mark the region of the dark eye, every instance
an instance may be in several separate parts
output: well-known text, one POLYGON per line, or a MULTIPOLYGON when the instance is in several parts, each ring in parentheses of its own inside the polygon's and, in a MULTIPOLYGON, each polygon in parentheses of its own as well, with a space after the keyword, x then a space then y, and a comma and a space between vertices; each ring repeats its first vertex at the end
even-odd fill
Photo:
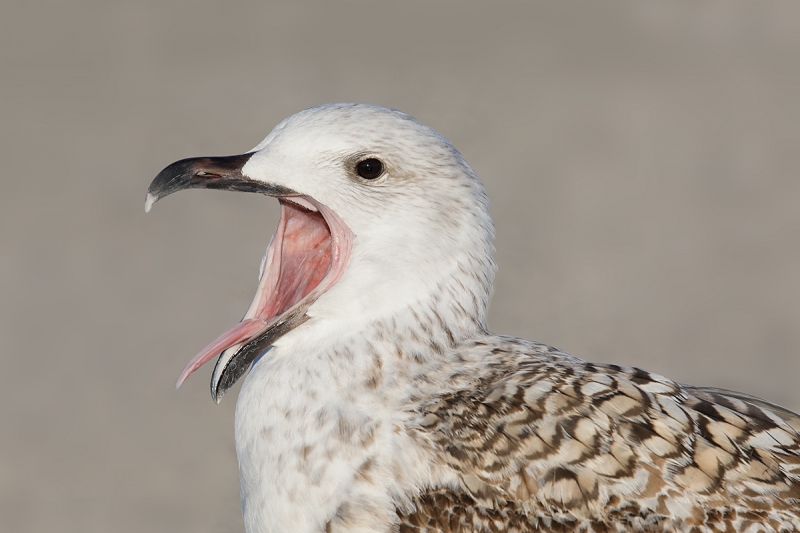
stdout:
POLYGON ((382 161, 372 158, 359 162, 356 166, 356 171, 360 177, 371 180, 380 176, 383 169, 382 161))

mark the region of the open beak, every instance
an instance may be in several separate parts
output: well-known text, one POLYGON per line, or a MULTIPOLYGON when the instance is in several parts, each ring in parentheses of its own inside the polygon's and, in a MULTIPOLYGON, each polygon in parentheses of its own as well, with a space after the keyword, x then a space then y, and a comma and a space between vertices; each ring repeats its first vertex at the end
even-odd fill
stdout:
POLYGON ((242 174, 242 169, 253 153, 248 153, 234 156, 190 158, 173 163, 160 172, 148 188, 145 210, 149 211, 154 203, 165 196, 182 189, 201 188, 254 192, 277 197, 281 205, 281 218, 277 229, 266 252, 256 295, 242 321, 212 342, 192 359, 180 374, 177 387, 193 372, 215 356, 220 355, 211 379, 211 397, 218 404, 221 398, 250 367, 252 363, 278 339, 307 320, 306 312, 311 304, 339 280, 350 256, 353 235, 341 218, 328 207, 312 198, 280 185, 252 179, 242 174))

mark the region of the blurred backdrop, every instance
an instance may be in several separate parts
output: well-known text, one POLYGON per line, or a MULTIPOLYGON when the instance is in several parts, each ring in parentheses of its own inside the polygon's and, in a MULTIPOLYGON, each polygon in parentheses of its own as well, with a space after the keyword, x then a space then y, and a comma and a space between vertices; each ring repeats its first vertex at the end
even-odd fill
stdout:
POLYGON ((148 216, 142 211, 146 187, 161 168, 182 157, 241 153, 256 145, 278 121, 303 108, 329 101, 364 101, 402 109, 450 138, 487 184, 497 231, 498 274, 490 316, 492 330, 545 341, 586 359, 645 367, 683 382, 739 389, 799 409, 800 393, 800 4, 713 2, 479 2, 455 1, 225 2, 156 0, 136 2, 4 2, 0 10, 0 391, 0 530, 11 532, 242 532, 232 428, 235 393, 215 407, 208 394, 209 366, 190 378, 178 393, 172 387, 181 367, 204 345, 239 320, 253 296, 261 257, 277 222, 277 201, 254 195, 189 190, 159 203, 148 216))

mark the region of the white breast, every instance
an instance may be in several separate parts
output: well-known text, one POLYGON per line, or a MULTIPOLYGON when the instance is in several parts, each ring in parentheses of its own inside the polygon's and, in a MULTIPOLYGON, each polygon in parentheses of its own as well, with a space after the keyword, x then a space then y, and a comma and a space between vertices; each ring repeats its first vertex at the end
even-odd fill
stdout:
POLYGON ((430 458, 404 427, 402 389, 408 387, 408 382, 390 377, 398 368, 388 368, 363 340, 341 343, 317 351, 306 330, 302 341, 295 331, 269 352, 252 369, 243 386, 236 408, 236 444, 240 470, 242 505, 247 532, 299 533, 324 531, 328 523, 346 526, 348 531, 382 531, 395 520, 396 504, 431 478, 430 458), (376 387, 376 379, 384 386, 376 387))

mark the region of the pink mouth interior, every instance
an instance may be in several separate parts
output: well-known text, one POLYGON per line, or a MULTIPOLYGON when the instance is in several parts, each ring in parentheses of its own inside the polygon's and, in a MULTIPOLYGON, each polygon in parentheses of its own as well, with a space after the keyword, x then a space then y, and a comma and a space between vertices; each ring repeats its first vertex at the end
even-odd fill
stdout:
POLYGON ((342 221, 325 207, 306 197, 299 197, 305 205, 313 205, 317 211, 306 208, 288 199, 280 199, 281 217, 277 230, 268 248, 259 285, 254 299, 243 320, 209 344, 189 362, 180 375, 177 387, 192 373, 215 356, 230 348, 243 345, 267 330, 278 318, 301 302, 317 289, 313 296, 314 300, 336 282, 340 276, 349 255, 350 233, 342 221), (332 230, 322 213, 326 213, 333 224, 332 230))

